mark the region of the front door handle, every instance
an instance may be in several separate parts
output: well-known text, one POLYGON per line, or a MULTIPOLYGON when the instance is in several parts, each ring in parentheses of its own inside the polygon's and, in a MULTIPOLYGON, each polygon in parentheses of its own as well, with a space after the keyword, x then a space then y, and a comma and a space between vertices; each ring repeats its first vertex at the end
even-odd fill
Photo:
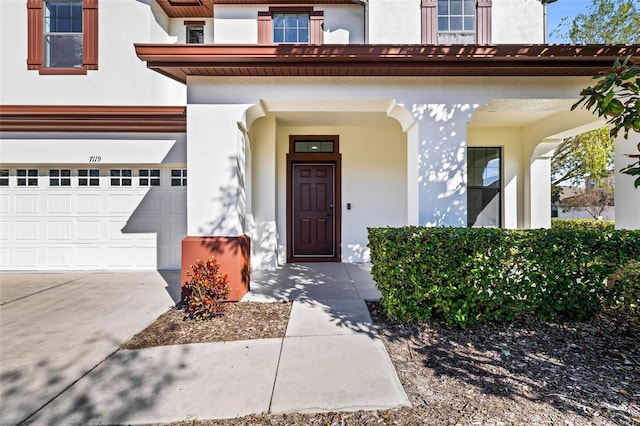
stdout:
POLYGON ((333 204, 329 204, 329 209, 328 216, 333 216, 333 204))

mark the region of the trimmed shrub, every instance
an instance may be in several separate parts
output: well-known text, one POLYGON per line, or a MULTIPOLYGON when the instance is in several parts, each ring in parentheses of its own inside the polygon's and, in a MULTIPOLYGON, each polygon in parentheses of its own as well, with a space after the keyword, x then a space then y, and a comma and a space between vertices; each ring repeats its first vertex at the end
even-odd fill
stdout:
POLYGON ((630 262, 624 267, 618 277, 619 278, 615 284, 613 289, 615 300, 615 305, 621 310, 623 314, 636 324, 640 324, 640 260, 635 260, 630 262))
POLYGON ((186 272, 188 279, 184 285, 186 292, 184 301, 186 310, 191 318, 200 320, 204 319, 208 319, 223 313, 226 308, 225 301, 230 291, 230 286, 227 274, 220 272, 220 265, 213 256, 206 261, 196 259, 195 263, 190 266, 191 270, 186 272))
POLYGON ((552 218, 551 221, 552 229, 564 229, 580 231, 585 230, 597 230, 610 231, 615 230, 615 221, 611 220, 580 219, 566 219, 552 218))
POLYGON ((401 228, 369 228, 369 235, 373 276, 382 295, 381 303, 388 313, 404 322, 422 322, 434 317, 443 318, 447 323, 463 326, 479 322, 510 320, 526 313, 545 319, 585 320, 601 310, 602 303, 611 301, 615 294, 604 283, 619 267, 640 254, 640 232, 634 231, 508 230, 485 228, 439 228, 405 227, 401 228))

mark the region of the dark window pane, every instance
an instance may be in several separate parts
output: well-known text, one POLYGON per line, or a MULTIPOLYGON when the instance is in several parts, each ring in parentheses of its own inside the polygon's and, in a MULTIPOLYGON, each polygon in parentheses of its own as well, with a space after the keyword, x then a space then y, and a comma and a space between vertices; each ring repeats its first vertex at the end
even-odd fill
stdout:
POLYGON ((78 68, 82 67, 83 44, 83 38, 81 34, 77 35, 58 35, 50 34, 45 37, 45 66, 48 68, 78 68))
POLYGON ((160 186, 160 179, 159 179, 153 178, 155 179, 151 179, 151 186, 160 186))
POLYGON ((86 169, 82 169, 78 170, 78 176, 88 176, 88 170, 86 169))
POLYGON ((273 27, 279 29, 284 28, 284 16, 280 15, 273 15, 273 27))
POLYGON ((298 42, 301 43, 308 43, 309 41, 309 36, 308 29, 300 29, 298 35, 298 42))
POLYGON ((450 26, 449 30, 452 31, 462 31, 462 18, 460 17, 451 16, 450 19, 450 26))
POLYGON ((475 8, 476 10, 475 0, 464 0, 464 14, 467 15, 475 15, 475 8))
POLYGON ((131 186, 132 182, 132 180, 127 178, 125 180, 123 177, 122 182, 122 186, 131 186))
POLYGON ((38 182, 38 180, 36 179, 28 179, 28 185, 31 186, 37 186, 38 182))
POLYGON ((443 16, 445 16, 449 14, 449 5, 448 7, 449 1, 447 0, 438 0, 437 8, 438 12, 438 15, 443 16))
POLYGON ((149 176, 149 170, 140 170, 139 173, 140 176, 149 176))
POLYGON ((120 176, 120 170, 111 169, 110 172, 110 176, 120 176))
POLYGON ((0 177, 8 177, 9 175, 9 169, 0 169, 0 177))
POLYGON ((450 0, 450 14, 453 15, 462 15, 462 0, 450 0))
POLYGON ((78 183, 79 186, 87 186, 87 179, 85 178, 79 178, 78 183))
POLYGON ((449 31, 448 21, 448 17, 439 17, 438 20, 438 30, 441 31, 449 31))
POLYGON ((50 170, 49 172, 49 176, 54 177, 60 176, 59 175, 59 170, 50 170))
POLYGON ((25 170, 27 169, 20 169, 18 170, 17 171, 17 176, 26 176, 27 171, 25 170))
POLYGON ((155 177, 159 177, 160 175, 160 170, 158 169, 154 169, 150 171, 150 176, 155 177))
POLYGON ((70 186, 71 184, 71 180, 68 178, 65 178, 61 179, 61 185, 64 186, 70 186))
POLYGON ((286 29, 285 32, 285 42, 288 43, 296 43, 297 41, 297 30, 295 29, 286 29))
POLYGON ((71 176, 71 172, 70 169, 65 169, 61 170, 61 176, 65 177, 69 177, 71 176))
POLYGON ((475 18, 473 17, 465 17, 464 20, 464 30, 467 31, 473 31, 475 27, 475 18))
POLYGON ((91 169, 90 172, 90 176, 95 177, 99 177, 99 169, 91 169))
POLYGON ((34 169, 29 169, 28 172, 28 176, 38 176, 38 171, 34 169))
POLYGON ((171 175, 172 177, 175 176, 181 176, 181 170, 177 169, 172 169, 171 171, 171 175))
POLYGON ((122 176, 131 177, 132 175, 132 171, 129 169, 124 169, 126 170, 122 170, 122 176))
POLYGON ((90 180, 90 185, 93 186, 99 186, 99 179, 93 178, 91 179, 90 180))
POLYGON ((171 180, 171 186, 180 186, 181 180, 182 179, 176 178, 172 179, 171 180))
POLYGON ((148 186, 148 179, 146 178, 141 178, 140 181, 140 186, 148 186))
POLYGON ((112 178, 111 181, 111 186, 120 186, 120 179, 116 178, 112 178))

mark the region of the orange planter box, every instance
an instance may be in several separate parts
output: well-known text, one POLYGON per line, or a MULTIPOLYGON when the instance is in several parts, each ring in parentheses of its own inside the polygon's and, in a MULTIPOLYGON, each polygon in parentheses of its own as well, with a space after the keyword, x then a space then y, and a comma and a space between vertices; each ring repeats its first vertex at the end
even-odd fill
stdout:
POLYGON ((231 290, 228 299, 230 301, 239 301, 250 289, 250 238, 245 235, 236 237, 224 237, 210 236, 196 237, 190 236, 182 239, 181 278, 181 298, 185 298, 184 284, 187 280, 186 272, 196 259, 205 260, 214 256, 220 265, 220 271, 228 274, 231 290))

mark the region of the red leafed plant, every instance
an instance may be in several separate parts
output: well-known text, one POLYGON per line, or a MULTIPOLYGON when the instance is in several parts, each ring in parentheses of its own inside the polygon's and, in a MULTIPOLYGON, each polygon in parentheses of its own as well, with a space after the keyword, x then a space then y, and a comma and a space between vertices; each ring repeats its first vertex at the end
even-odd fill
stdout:
POLYGON ((190 265, 191 270, 186 272, 188 279, 184 285, 186 291, 186 295, 184 300, 186 310, 191 318, 200 320, 204 319, 208 319, 223 313, 226 307, 225 301, 230 291, 230 286, 227 274, 220 272, 220 265, 212 255, 208 260, 204 261, 197 259, 194 264, 190 265))

